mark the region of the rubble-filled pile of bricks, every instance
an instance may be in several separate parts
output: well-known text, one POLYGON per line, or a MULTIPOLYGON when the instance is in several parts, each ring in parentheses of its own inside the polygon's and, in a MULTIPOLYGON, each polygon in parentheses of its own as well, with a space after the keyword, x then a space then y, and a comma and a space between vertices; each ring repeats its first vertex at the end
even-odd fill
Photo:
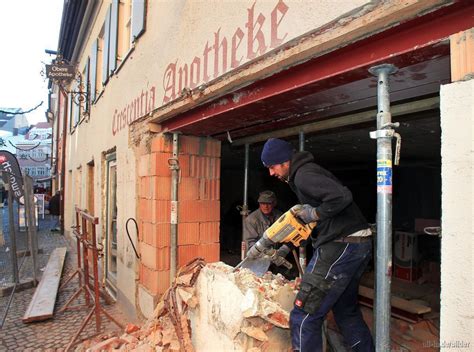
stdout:
POLYGON ((76 351, 110 351, 114 350, 127 351, 177 351, 224 350, 232 344, 232 350, 259 352, 278 350, 287 350, 289 346, 289 313, 278 301, 286 301, 281 297, 285 291, 291 301, 294 296, 294 282, 289 282, 280 275, 267 274, 262 278, 257 277, 247 269, 234 272, 233 268, 221 263, 207 264, 200 258, 192 261, 180 270, 176 279, 158 304, 153 315, 142 328, 129 323, 124 332, 108 334, 96 337, 77 346, 76 351), (227 286, 229 294, 219 297, 212 292, 205 289, 210 283, 227 286), (226 311, 234 311, 235 314, 226 318, 226 311), (219 317, 215 316, 217 310, 223 314, 219 317))
MULTIPOLYGON (((182 266, 194 258, 201 257, 210 263, 219 260, 220 180, 220 161, 221 145, 219 141, 208 138, 193 137, 179 135, 179 145, 178 224, 177 255, 178 267, 182 266)), ((170 276, 171 188, 171 172, 168 161, 172 156, 173 144, 170 136, 158 135, 153 139, 148 147, 143 149, 139 158, 138 173, 139 178, 138 207, 137 215, 141 234, 140 248, 141 254, 140 275, 140 284, 155 296, 164 293, 170 284, 170 276)))

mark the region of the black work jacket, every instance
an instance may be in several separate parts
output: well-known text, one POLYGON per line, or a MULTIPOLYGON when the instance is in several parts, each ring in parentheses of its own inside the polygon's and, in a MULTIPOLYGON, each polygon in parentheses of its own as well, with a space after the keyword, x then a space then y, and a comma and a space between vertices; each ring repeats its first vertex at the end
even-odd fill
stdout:
POLYGON ((352 194, 348 188, 343 185, 333 174, 315 163, 312 154, 308 152, 298 152, 293 155, 290 165, 289 177, 288 182, 291 188, 296 194, 301 204, 309 204, 315 208, 319 217, 318 224, 312 234, 313 247, 315 248, 332 240, 342 238, 369 227, 365 218, 358 207, 353 201, 352 194))

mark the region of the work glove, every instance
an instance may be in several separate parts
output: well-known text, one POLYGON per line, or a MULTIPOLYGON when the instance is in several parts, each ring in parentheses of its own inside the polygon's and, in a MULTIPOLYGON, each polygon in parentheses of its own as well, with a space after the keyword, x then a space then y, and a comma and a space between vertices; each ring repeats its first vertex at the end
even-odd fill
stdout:
POLYGON ((305 204, 301 205, 296 205, 291 208, 293 212, 294 215, 300 219, 306 224, 313 223, 311 222, 315 222, 320 219, 319 218, 318 216, 315 208, 308 204, 305 204))
POLYGON ((264 254, 254 245, 248 250, 247 254, 247 258, 252 259, 254 259, 262 257, 264 254))

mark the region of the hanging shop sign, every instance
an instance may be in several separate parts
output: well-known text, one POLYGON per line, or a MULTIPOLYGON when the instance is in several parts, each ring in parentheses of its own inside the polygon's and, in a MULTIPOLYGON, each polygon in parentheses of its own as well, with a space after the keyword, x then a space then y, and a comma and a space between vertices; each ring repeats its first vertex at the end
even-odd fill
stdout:
POLYGON ((75 78, 75 72, 76 74, 75 66, 62 64, 52 64, 50 65, 46 65, 46 75, 49 79, 62 80, 71 80, 75 78))
POLYGON ((24 194, 22 176, 20 168, 17 159, 14 155, 7 151, 2 150, 0 153, 0 171, 5 171, 2 174, 2 178, 5 183, 10 183, 11 187, 12 194, 19 202, 23 204, 24 200, 24 194))

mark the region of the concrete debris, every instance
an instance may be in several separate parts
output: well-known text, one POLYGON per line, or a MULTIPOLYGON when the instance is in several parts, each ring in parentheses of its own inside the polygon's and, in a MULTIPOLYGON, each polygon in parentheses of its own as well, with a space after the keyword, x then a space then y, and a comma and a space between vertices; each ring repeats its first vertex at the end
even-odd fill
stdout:
POLYGON ((163 296, 150 319, 141 327, 128 323, 124 334, 115 336, 107 335, 90 340, 77 347, 75 351, 97 351, 100 345, 100 350, 139 351, 237 351, 263 352, 268 351, 289 351, 291 344, 289 329, 289 310, 292 306, 295 293, 294 282, 289 282, 282 276, 269 273, 260 278, 247 269, 243 269, 233 272, 234 268, 220 262, 206 265, 202 259, 198 258, 181 269, 172 285, 163 296))

